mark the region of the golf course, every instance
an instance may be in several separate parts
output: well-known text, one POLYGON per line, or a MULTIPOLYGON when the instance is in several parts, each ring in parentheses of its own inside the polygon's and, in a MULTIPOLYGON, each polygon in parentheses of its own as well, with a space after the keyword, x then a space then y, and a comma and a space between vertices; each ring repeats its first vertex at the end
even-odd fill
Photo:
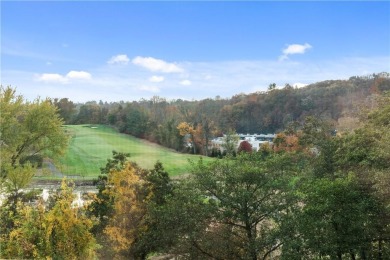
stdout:
MULTIPOLYGON (((155 163, 160 160, 166 171, 172 176, 180 175, 189 172, 189 160, 198 160, 201 156, 197 155, 183 154, 147 141, 129 135, 118 133, 115 129, 101 125, 67 125, 63 127, 70 136, 70 140, 69 145, 65 154, 56 165, 56 169, 64 175, 73 176, 78 176, 88 179, 96 178, 100 173, 100 167, 104 167, 108 158, 112 158, 112 150, 119 152, 130 153, 129 161, 133 161, 143 168, 148 169, 152 169, 155 163)), ((206 161, 212 158, 203 157, 206 161)))

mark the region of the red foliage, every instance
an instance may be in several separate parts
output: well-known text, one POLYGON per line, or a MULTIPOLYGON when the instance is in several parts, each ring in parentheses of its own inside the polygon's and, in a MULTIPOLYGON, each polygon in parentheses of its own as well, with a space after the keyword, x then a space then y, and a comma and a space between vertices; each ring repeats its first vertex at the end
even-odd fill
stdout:
POLYGON ((242 141, 239 146, 238 149, 239 154, 241 152, 247 152, 251 153, 252 152, 252 148, 251 144, 247 141, 242 141))

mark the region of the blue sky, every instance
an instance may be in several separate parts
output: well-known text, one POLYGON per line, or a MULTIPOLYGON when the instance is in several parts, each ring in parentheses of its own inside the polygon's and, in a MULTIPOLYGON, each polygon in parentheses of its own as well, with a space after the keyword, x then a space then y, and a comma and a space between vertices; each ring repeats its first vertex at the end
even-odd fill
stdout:
POLYGON ((67 97, 76 102, 95 100, 111 101, 147 99, 155 95, 169 99, 194 99, 213 98, 218 95, 224 98, 240 93, 249 93, 266 90, 269 84, 274 82, 281 87, 287 83, 298 86, 330 79, 345 79, 355 75, 363 75, 385 71, 390 72, 390 1, 372 2, 313 2, 309 1, 297 2, 286 1, 232 2, 219 1, 215 2, 130 2, 126 1, 102 2, 97 1, 71 2, 44 1, 40 2, 22 1, 18 2, 2 1, 0 5, 1 9, 1 84, 16 87, 18 93, 31 100, 37 97, 67 97))

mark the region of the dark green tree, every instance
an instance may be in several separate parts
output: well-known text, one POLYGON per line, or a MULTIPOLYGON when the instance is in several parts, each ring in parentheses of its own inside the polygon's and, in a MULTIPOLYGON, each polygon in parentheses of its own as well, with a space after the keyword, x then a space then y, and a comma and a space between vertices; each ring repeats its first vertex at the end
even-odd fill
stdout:
POLYGON ((242 153, 235 158, 227 157, 207 165, 202 160, 194 164, 191 179, 185 182, 175 189, 173 195, 168 201, 167 205, 159 211, 161 225, 170 229, 169 233, 174 243, 171 248, 172 252, 179 254, 187 255, 193 259, 204 258, 209 259, 264 259, 273 255, 284 242, 281 238, 284 233, 289 231, 284 229, 284 223, 295 210, 296 202, 290 190, 294 185, 290 182, 296 174, 300 166, 293 161, 288 153, 281 153, 265 156, 255 153, 242 153))
POLYGON ((76 105, 71 101, 67 98, 60 98, 62 99, 55 98, 53 101, 54 105, 58 108, 58 112, 60 116, 64 121, 65 124, 71 124, 73 121, 76 114, 76 105))
POLYGON ((167 172, 165 171, 161 162, 157 162, 152 170, 148 172, 145 178, 146 182, 146 187, 148 194, 147 198, 145 202, 146 206, 146 212, 144 216, 143 224, 144 228, 140 232, 137 240, 134 245, 135 256, 141 259, 145 259, 147 255, 165 249, 169 244, 165 233, 161 232, 160 228, 161 222, 159 211, 161 211, 166 205, 168 200, 172 195, 174 186, 167 172))
POLYGON ((283 259, 302 259, 302 257, 312 259, 320 258, 322 256, 337 259, 372 259, 376 258, 373 248, 373 244, 376 234, 375 230, 378 223, 377 217, 381 206, 376 199, 362 189, 353 177, 345 178, 325 178, 315 179, 306 183, 302 189, 301 203, 304 205, 301 213, 296 216, 298 221, 294 227, 299 235, 294 238, 287 241, 283 248, 283 259))

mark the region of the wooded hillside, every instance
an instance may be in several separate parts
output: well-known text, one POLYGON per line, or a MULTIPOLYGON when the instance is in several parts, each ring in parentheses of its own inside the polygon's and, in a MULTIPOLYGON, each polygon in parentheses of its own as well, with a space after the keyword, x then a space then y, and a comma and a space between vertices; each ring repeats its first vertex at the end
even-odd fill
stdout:
POLYGON ((173 100, 169 101, 161 97, 156 96, 150 99, 130 102, 122 101, 112 103, 91 101, 84 104, 74 104, 69 99, 53 100, 59 108, 61 114, 68 124, 106 124, 116 127, 121 132, 147 139, 177 150, 182 150, 183 137, 177 128, 180 123, 186 122, 190 128, 197 153, 206 153, 208 140, 213 137, 221 135, 231 130, 241 133, 275 133, 283 130, 292 122, 302 122, 308 116, 313 116, 333 121, 336 127, 339 123, 341 128, 352 124, 362 108, 374 106, 374 96, 390 90, 390 78, 389 73, 380 73, 362 77, 356 76, 351 77, 347 80, 328 80, 312 84, 302 88, 296 88, 288 84, 281 88, 271 83, 267 91, 247 94, 238 94, 228 99, 212 98, 197 101, 173 100))

